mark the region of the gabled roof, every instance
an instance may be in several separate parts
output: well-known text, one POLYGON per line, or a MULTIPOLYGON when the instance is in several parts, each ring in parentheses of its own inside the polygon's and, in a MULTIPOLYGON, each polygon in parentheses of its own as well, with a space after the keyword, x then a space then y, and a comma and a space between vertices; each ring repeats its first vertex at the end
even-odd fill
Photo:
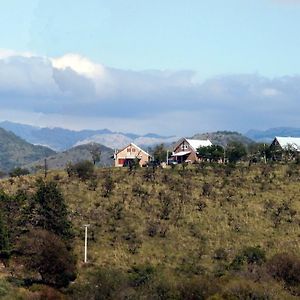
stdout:
POLYGON ((186 139, 186 140, 195 151, 199 148, 201 147, 205 147, 212 146, 212 145, 211 141, 207 139, 208 140, 198 140, 190 139, 186 139))
POLYGON ((152 156, 145 151, 135 144, 134 143, 130 143, 130 144, 120 150, 119 150, 115 153, 117 154, 124 150, 130 146, 133 146, 134 147, 141 152, 142 152, 148 156, 152 156))
POLYGON ((286 149, 290 147, 298 151, 300 151, 300 137, 275 137, 275 138, 278 142, 282 149, 286 149))
POLYGON ((181 138, 176 144, 174 148, 174 149, 178 147, 183 141, 186 141, 191 147, 195 152, 197 152, 197 148, 203 147, 212 146, 212 145, 211 141, 207 139, 208 140, 199 140, 191 139, 181 138))

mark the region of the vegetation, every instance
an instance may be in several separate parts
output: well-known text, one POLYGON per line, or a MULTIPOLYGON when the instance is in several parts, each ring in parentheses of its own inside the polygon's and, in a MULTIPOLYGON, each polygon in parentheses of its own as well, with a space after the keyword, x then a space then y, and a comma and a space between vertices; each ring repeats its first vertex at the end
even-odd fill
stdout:
POLYGON ((22 165, 28 164, 40 159, 44 159, 44 158, 54 154, 54 151, 46 147, 33 145, 18 137, 16 135, 1 128, 0 129, 0 170, 8 172, 14 168, 24 166, 22 165))
POLYGON ((300 299, 299 255, 300 245, 299 239, 300 205, 299 197, 300 165, 294 161, 287 163, 267 163, 226 165, 211 163, 163 169, 156 168, 118 169, 95 168, 92 177, 84 180, 75 174, 69 177, 65 171, 49 172, 47 181, 36 180, 36 176, 31 175, 1 180, 0 207, 3 216, 0 225, 0 239, 9 251, 9 262, 5 262, 6 267, 0 269, 0 292, 8 299, 23 299, 73 299, 300 299), (83 265, 84 224, 89 224, 88 263, 83 265))

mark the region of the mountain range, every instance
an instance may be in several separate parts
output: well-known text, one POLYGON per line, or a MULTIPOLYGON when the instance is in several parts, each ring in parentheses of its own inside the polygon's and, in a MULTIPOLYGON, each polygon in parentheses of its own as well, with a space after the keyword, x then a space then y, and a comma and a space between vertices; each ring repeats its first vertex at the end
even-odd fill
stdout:
POLYGON ((117 149, 121 148, 132 142, 142 147, 150 147, 154 145, 162 143, 169 144, 179 139, 175 136, 163 136, 150 133, 145 135, 141 135, 130 133, 113 132, 113 131, 107 129, 95 130, 84 130, 78 131, 61 128, 45 128, 5 121, 0 123, 0 127, 12 132, 32 144, 46 146, 56 151, 63 151, 72 147, 89 143, 98 143, 110 148, 117 149))
POLYGON ((279 136, 286 137, 291 136, 296 137, 300 137, 300 128, 284 127, 276 127, 278 128, 273 128, 265 130, 249 130, 245 135, 250 138, 257 142, 265 142, 269 143, 273 140, 275 136, 279 136))

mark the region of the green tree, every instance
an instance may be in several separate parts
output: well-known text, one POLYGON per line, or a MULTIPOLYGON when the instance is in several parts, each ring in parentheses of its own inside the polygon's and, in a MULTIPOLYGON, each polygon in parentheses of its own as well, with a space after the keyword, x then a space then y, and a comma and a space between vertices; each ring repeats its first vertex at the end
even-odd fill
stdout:
POLYGON ((12 177, 18 177, 23 175, 27 175, 30 174, 29 170, 25 168, 22 168, 19 167, 15 168, 9 172, 9 176, 12 177))
POLYGON ((19 251, 22 255, 25 267, 32 272, 37 272, 40 274, 43 283, 57 287, 66 287, 70 281, 74 281, 76 277, 76 261, 72 251, 70 251, 63 240, 56 235, 48 231, 39 229, 35 229, 22 236, 19 246, 19 251))
POLYGON ((166 161, 167 154, 167 150, 164 145, 165 144, 161 144, 156 146, 155 147, 153 151, 153 154, 154 160, 160 163, 166 161))
POLYGON ((90 153, 92 156, 92 160, 94 165, 96 165, 96 163, 100 162, 101 156, 101 150, 100 145, 96 144, 92 144, 91 146, 90 153))
POLYGON ((54 233, 61 237, 66 238, 70 238, 72 235, 71 223, 68 219, 68 213, 64 198, 61 192, 57 186, 57 183, 52 181, 48 182, 39 179, 37 182, 37 191, 34 197, 34 201, 38 204, 37 223, 38 226, 44 229, 54 233))
POLYGON ((235 163, 237 162, 247 155, 247 151, 245 146, 242 143, 238 142, 231 142, 227 145, 226 150, 226 157, 227 157, 229 162, 231 163, 235 163))
POLYGON ((76 175, 79 178, 83 180, 91 179, 94 175, 94 164, 91 162, 87 160, 85 160, 74 164, 68 163, 66 168, 66 172, 67 172, 69 177, 76 175))
POLYGON ((198 156, 205 159, 209 160, 210 162, 214 161, 218 161, 224 157, 224 150, 221 146, 217 145, 210 145, 212 146, 202 147, 198 148, 197 151, 198 156))

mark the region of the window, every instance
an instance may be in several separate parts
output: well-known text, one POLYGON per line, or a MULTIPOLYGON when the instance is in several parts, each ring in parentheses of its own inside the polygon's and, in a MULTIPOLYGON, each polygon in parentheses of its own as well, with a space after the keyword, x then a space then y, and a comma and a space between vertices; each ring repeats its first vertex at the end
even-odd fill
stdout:
POLYGON ((135 148, 132 148, 132 152, 135 152, 135 148))
POLYGON ((124 165, 125 161, 125 159, 120 159, 122 158, 118 159, 118 164, 120 165, 124 165))
POLYGON ((127 148, 127 152, 131 152, 131 149, 129 148, 127 148))
POLYGON ((181 147, 182 150, 184 150, 188 149, 188 145, 184 144, 182 144, 181 147))

